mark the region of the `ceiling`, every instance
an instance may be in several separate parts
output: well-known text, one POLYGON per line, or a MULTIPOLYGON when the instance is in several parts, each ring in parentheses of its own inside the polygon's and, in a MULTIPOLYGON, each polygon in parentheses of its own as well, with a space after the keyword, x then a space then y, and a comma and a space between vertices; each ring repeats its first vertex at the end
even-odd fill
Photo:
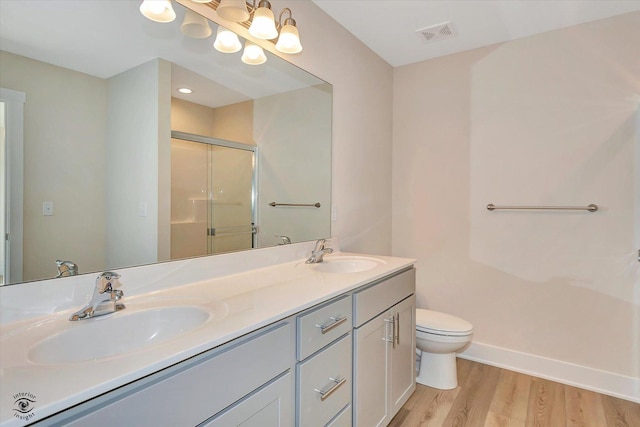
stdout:
POLYGON ((640 10, 640 0, 425 0, 312 0, 322 9, 391 65, 395 67, 515 39, 626 13, 640 10), (454 33, 452 37, 429 41, 416 30, 447 22, 451 22, 454 33))

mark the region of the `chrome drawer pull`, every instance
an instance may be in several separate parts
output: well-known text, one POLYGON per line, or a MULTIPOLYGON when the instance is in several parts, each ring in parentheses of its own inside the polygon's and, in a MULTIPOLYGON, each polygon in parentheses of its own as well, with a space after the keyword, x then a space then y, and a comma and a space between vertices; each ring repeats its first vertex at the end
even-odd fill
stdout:
POLYGON ((400 312, 397 312, 395 316, 395 320, 394 324, 395 330, 395 334, 394 338, 396 342, 397 345, 400 345, 400 312))
POLYGON ((327 325, 316 325, 316 327, 320 328, 322 334, 326 334, 327 333, 338 326, 343 323, 347 320, 347 316, 344 316, 340 317, 330 317, 330 319, 334 321, 331 324, 327 325))
POLYGON ((315 389, 313 390, 320 394, 320 400, 323 401, 325 400, 332 394, 347 381, 347 377, 342 377, 344 378, 338 379, 331 378, 329 379, 335 383, 327 390, 326 391, 315 389))

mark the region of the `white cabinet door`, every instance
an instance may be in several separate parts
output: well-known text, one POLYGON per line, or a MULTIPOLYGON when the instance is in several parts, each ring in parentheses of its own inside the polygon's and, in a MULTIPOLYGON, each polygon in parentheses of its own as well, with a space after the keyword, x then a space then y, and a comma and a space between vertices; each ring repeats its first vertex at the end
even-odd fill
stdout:
POLYGON ((203 424, 202 427, 293 427, 293 373, 288 373, 256 393, 245 399, 212 420, 203 424))
POLYGON ((415 323, 415 296, 411 296, 398 304, 392 308, 394 316, 397 337, 395 346, 392 346, 390 361, 390 398, 391 412, 392 416, 397 413, 415 390, 415 338, 416 334, 415 323))
POLYGON ((355 330, 354 334, 355 360, 354 394, 355 410, 355 417, 354 424, 358 427, 364 427, 385 426, 390 420, 388 398, 388 387, 387 368, 389 355, 387 341, 391 339, 392 328, 390 321, 393 315, 389 311, 382 314, 355 330))
POLYGON ((354 331, 355 351, 354 403, 355 411, 354 424, 359 427, 386 426, 415 390, 415 296, 412 295, 354 331))

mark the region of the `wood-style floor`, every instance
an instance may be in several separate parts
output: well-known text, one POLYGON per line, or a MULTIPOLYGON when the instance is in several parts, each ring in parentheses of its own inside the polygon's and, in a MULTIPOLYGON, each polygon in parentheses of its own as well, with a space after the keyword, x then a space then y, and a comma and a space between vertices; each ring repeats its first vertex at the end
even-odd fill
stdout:
POLYGON ((458 358, 458 388, 444 391, 417 384, 417 390, 392 421, 388 427, 442 426, 471 427, 542 426, 555 427, 571 426, 598 427, 640 427, 640 404, 616 398, 507 370, 465 360, 458 358))

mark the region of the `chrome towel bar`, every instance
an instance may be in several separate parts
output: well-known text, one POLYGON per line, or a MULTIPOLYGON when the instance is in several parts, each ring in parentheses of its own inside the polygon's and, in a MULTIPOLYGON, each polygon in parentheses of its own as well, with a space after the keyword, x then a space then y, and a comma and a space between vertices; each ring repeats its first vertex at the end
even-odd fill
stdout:
POLYGON ((559 210, 585 210, 591 212, 595 212, 598 210, 598 206, 595 204, 590 204, 587 206, 496 206, 493 204, 488 204, 486 208, 490 211, 497 210, 559 210))
POLYGON ((272 202, 268 204, 273 207, 282 206, 304 207, 313 207, 320 208, 321 204, 318 202, 314 204, 294 204, 280 203, 272 202))

